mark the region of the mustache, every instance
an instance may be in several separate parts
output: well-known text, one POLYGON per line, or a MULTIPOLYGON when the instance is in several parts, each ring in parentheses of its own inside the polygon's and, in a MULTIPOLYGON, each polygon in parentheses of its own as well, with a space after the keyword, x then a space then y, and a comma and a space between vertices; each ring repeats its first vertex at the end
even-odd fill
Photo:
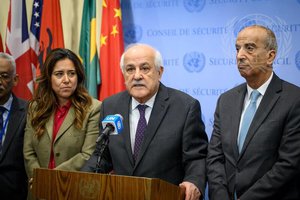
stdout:
POLYGON ((237 65, 245 65, 247 63, 242 62, 238 62, 237 65))
POLYGON ((249 63, 246 63, 244 59, 241 59, 237 61, 237 65, 247 65, 249 63))
POLYGON ((133 86, 144 86, 145 85, 142 81, 138 80, 134 80, 132 83, 133 86))

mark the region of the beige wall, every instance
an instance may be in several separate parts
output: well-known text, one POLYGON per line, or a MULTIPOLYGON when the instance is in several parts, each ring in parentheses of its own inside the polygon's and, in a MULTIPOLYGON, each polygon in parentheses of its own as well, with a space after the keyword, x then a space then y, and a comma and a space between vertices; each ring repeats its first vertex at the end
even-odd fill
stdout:
POLYGON ((7 23, 8 12, 9 4, 9 0, 0 0, 1 1, 0 5, 1 3, 0 10, 0 31, 2 38, 3 42, 3 46, 5 43, 5 32, 7 31, 5 31, 7 23))
MULTIPOLYGON (((60 0, 63 27, 65 47, 71 49, 77 53, 78 53, 80 34, 82 16, 83 0, 60 0)), ((5 44, 6 27, 10 0, 0 0, 0 33, 2 37, 3 41, 5 44)), ((102 1, 97 1, 97 24, 98 22, 97 31, 97 44, 99 44, 100 34, 101 18, 101 11, 102 13, 101 7, 102 1)), ((28 28, 29 28, 31 20, 32 4, 34 0, 26 0, 27 13, 28 17, 28 28)), ((99 52, 99 45, 98 46, 98 54, 99 52)))

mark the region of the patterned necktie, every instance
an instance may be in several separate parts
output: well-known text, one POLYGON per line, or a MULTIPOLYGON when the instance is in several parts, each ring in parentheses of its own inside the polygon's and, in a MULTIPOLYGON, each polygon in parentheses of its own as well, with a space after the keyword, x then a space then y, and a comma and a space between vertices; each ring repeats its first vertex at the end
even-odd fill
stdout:
POLYGON ((134 160, 135 162, 138 156, 139 151, 140 151, 144 136, 144 132, 145 132, 147 126, 147 122, 145 116, 145 111, 147 107, 147 105, 141 105, 141 104, 137 106, 140 114, 140 117, 138 123, 136 132, 134 148, 134 152, 133 157, 134 155, 134 160))
POLYGON ((5 130, 3 130, 3 113, 4 113, 6 109, 2 106, 0 106, 0 132, 1 130, 0 135, 0 155, 2 152, 2 141, 4 134, 5 130))
POLYGON ((238 142, 238 146, 239 152, 241 152, 246 136, 251 123, 253 118, 256 111, 256 104, 257 100, 260 95, 260 94, 257 90, 253 90, 251 94, 251 98, 250 103, 247 108, 244 114, 244 117, 242 122, 241 125, 240 133, 238 142))

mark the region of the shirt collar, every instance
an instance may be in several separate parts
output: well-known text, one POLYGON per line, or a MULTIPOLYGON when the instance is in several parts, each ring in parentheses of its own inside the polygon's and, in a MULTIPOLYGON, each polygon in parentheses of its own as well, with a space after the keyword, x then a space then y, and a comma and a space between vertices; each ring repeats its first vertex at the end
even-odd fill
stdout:
MULTIPOLYGON (((259 92, 263 97, 265 93, 268 87, 268 86, 270 83, 273 77, 273 71, 271 75, 266 82, 257 89, 258 93, 259 92)), ((247 90, 248 100, 250 97, 250 95, 254 89, 252 89, 247 83, 247 90)))
MULTIPOLYGON (((152 109, 154 104, 155 98, 156 98, 157 92, 148 100, 148 101, 143 104, 146 105, 152 109)), ((131 110, 137 109, 135 108, 140 104, 133 96, 132 99, 131 110)))
POLYGON ((13 98, 13 96, 12 93, 6 103, 2 105, 5 109, 6 108, 7 111, 11 111, 10 110, 12 104, 13 98))
POLYGON ((63 110, 67 110, 71 107, 72 103, 73 102, 69 101, 64 105, 62 106, 57 105, 57 109, 61 111, 63 110))

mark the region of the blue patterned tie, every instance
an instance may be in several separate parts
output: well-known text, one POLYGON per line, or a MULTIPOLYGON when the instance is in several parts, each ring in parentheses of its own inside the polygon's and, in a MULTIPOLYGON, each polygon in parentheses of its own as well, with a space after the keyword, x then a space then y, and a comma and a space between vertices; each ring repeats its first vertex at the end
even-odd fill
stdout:
POLYGON ((256 104, 257 100, 260 95, 260 94, 257 90, 253 90, 251 94, 251 98, 250 103, 247 108, 244 114, 244 117, 242 122, 241 125, 240 133, 238 142, 238 146, 239 152, 241 152, 246 136, 251 123, 253 118, 256 111, 256 104))
POLYGON ((147 107, 147 105, 141 105, 141 104, 137 106, 140 114, 140 117, 138 123, 136 132, 134 148, 134 152, 133 157, 134 155, 134 160, 135 162, 138 156, 139 151, 140 151, 144 136, 144 132, 145 132, 147 126, 147 122, 145 116, 145 111, 147 107))
POLYGON ((0 106, 0 132, 1 130, 0 135, 0 155, 2 152, 2 141, 4 134, 5 130, 3 130, 3 115, 6 109, 2 106, 0 106))

